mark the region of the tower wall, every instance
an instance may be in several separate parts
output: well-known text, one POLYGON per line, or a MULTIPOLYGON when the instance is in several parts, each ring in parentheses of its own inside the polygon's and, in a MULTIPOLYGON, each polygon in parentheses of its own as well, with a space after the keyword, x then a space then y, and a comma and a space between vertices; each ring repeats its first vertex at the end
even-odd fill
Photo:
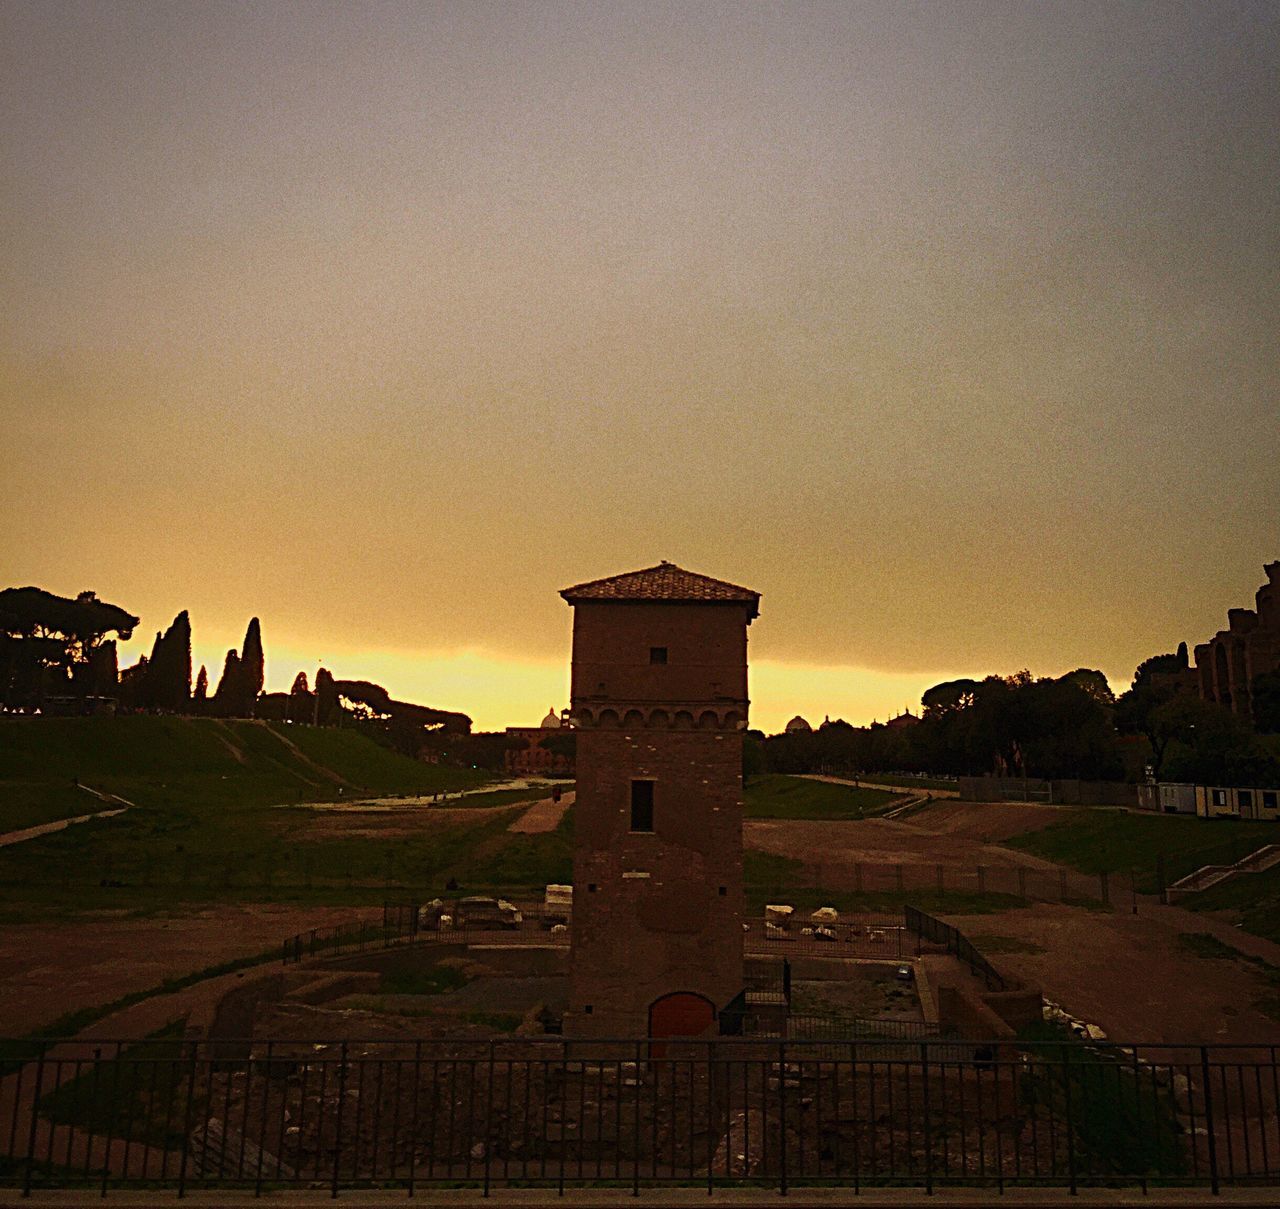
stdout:
POLYGON ((575 611, 572 706, 577 732, 577 780, 570 1003, 564 1031, 579 1036, 640 1036, 649 1032, 649 1009, 663 995, 686 993, 704 997, 719 1011, 743 986, 742 747, 746 715, 746 610, 742 605, 641 603, 579 603, 575 611), (652 832, 632 830, 632 783, 653 782, 652 832), (652 662, 652 648, 666 650, 666 664, 652 662))

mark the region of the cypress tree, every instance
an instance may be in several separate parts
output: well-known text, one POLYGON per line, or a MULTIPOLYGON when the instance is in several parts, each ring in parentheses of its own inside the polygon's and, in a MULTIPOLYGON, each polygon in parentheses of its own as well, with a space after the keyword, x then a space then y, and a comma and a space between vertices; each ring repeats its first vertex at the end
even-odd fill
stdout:
POLYGON ((191 696, 191 674, 192 668, 190 619, 187 610, 182 610, 164 634, 153 658, 150 673, 152 704, 156 707, 182 713, 189 708, 191 696))
POLYGON ((241 704, 244 711, 243 716, 250 717, 254 714, 257 701, 263 689, 264 683, 265 663, 259 619, 255 616, 250 621, 247 629, 239 662, 240 670, 241 704))
POLYGON ((316 709, 316 720, 318 725, 328 725, 333 718, 338 705, 338 695, 333 677, 327 669, 321 667, 317 672, 315 680, 315 690, 317 698, 316 709))
POLYGON ((116 642, 108 639, 95 649, 90 659, 90 692, 96 696, 111 697, 116 695, 119 685, 118 656, 116 642))
POLYGON ((213 712, 215 716, 224 717, 238 716, 238 708, 241 696, 240 657, 235 648, 227 651, 222 672, 213 700, 213 712))
POLYGON ((194 711, 198 713, 203 712, 207 704, 208 692, 208 676, 206 667, 202 664, 199 669, 192 700, 194 711))

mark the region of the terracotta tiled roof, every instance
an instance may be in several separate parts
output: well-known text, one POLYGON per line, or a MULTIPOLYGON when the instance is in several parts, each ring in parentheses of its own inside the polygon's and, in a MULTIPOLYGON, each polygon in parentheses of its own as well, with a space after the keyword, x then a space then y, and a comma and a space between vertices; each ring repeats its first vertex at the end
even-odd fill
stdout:
POLYGON ((563 590, 560 594, 570 603, 593 600, 730 603, 742 603, 750 606, 749 617, 758 616, 759 593, 743 587, 685 570, 669 562, 664 562, 654 567, 583 583, 563 590))

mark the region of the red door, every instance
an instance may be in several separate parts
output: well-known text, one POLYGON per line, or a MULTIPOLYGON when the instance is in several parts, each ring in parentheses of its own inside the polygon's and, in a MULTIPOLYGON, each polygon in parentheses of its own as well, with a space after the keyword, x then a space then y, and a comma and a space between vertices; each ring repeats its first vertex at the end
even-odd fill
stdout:
MULTIPOLYGON (((711 1001, 697 993, 677 992, 661 997, 652 1004, 649 1011, 649 1034, 651 1038, 696 1037, 710 1031, 715 1022, 715 1008, 711 1001)), ((655 1046, 653 1054, 655 1058, 661 1057, 660 1047, 655 1046)))

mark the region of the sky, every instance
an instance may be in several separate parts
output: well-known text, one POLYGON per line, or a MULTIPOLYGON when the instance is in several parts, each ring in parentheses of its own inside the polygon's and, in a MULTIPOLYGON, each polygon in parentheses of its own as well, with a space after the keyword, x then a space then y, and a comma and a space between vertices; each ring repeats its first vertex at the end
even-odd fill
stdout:
POLYGON ((1263 580, 1262 563, 1280 556, 1280 139, 1280 6, 1266 3, 481 3, 7 3, 0 7, 0 286, 0 582, 97 593, 143 618, 126 663, 183 607, 212 676, 252 614, 262 618, 270 687, 286 688, 299 668, 378 680, 399 697, 469 713, 480 729, 531 723, 567 703, 570 612, 560 587, 668 560, 763 593, 751 639, 753 724, 774 731, 794 714, 884 720, 952 676, 1099 667, 1122 689, 1143 657, 1208 638, 1263 580))

